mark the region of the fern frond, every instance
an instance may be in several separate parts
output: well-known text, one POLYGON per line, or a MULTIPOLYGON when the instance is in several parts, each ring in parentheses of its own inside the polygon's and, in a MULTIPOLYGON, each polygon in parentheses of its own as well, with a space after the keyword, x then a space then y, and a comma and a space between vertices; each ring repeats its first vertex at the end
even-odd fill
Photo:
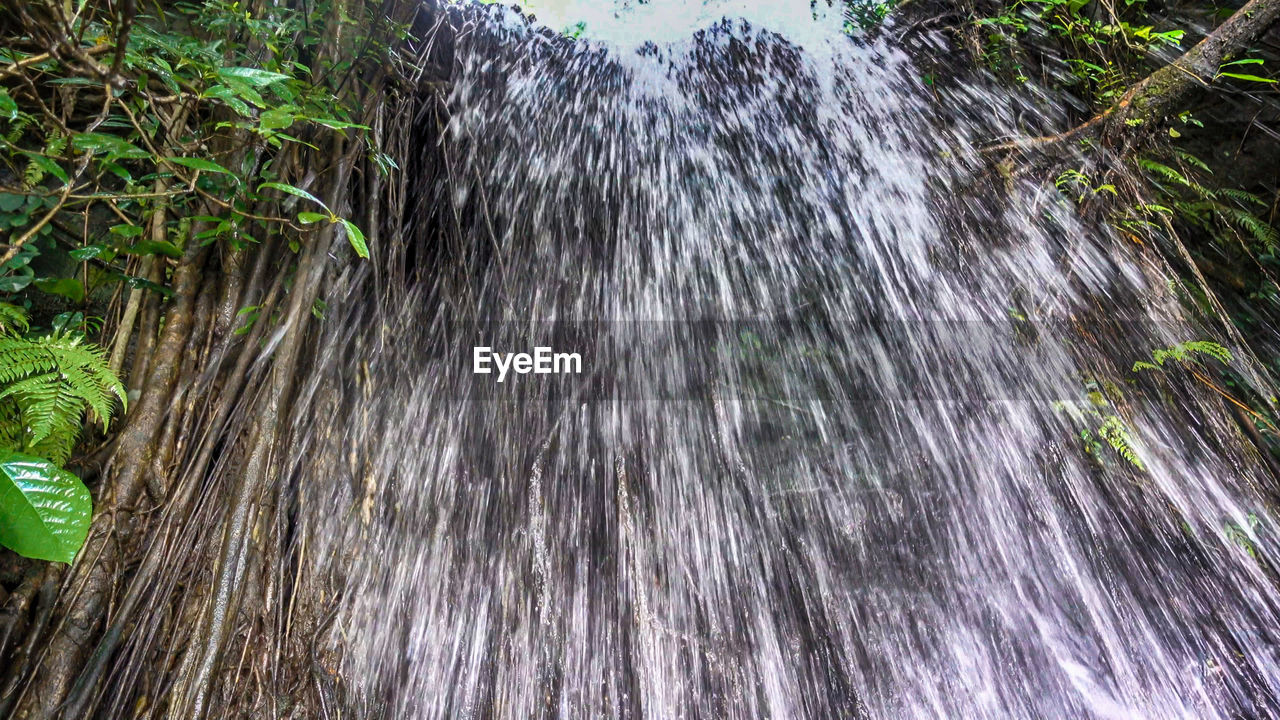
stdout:
POLYGON ((1280 244, 1280 233, 1275 229, 1252 213, 1225 206, 1221 206, 1216 210, 1226 221, 1247 233, 1256 241, 1261 244, 1270 247, 1280 244))
POLYGON ((1227 364, 1233 359, 1231 352, 1220 344, 1210 341, 1189 341, 1182 343, 1176 344, 1167 348, 1158 349, 1152 352, 1152 357, 1156 364, 1162 366, 1170 359, 1183 363, 1193 361, 1193 354, 1207 355, 1227 364))
POLYGON ((1138 158, 1138 164, 1150 173, 1166 180, 1185 187, 1191 187, 1194 183, 1183 174, 1177 170, 1169 166, 1147 158, 1138 158))
POLYGON ((44 168, 34 160, 29 160, 23 174, 23 184, 24 188, 31 189, 36 187, 41 183, 45 176, 44 168))
POLYGON ((20 408, 15 401, 9 399, 0 401, 0 448, 16 451, 23 449, 24 445, 23 439, 24 429, 22 425, 20 408))
POLYGON ((0 409, 11 403, 18 408, 16 417, 0 415, 0 441, 15 444, 17 449, 37 453, 60 464, 68 458, 80 434, 86 410, 107 430, 114 408, 114 397, 126 402, 125 388, 109 367, 103 350, 70 333, 58 333, 32 339, 13 336, 0 337, 0 409))
POLYGON ((1132 441, 1127 427, 1121 418, 1113 415, 1107 418, 1098 429, 1098 433, 1113 449, 1117 454, 1140 470, 1145 471, 1145 465, 1132 447, 1132 441))
POLYGON ((30 340, 14 337, 0 337, 0 388, 30 375, 55 371, 57 367, 56 359, 41 349, 39 345, 30 340))
POLYGON ((1176 148, 1174 151, 1175 156, 1190 165, 1208 174, 1212 174, 1210 167, 1202 160, 1193 154, 1176 148))
POLYGON ((1262 207, 1268 207, 1268 202, 1257 195, 1247 191, 1231 188, 1222 188, 1217 191, 1220 196, 1229 198, 1246 205, 1252 204, 1262 207))
POLYGON ((0 302, 0 335, 15 335, 27 331, 29 327, 26 311, 21 307, 7 303, 0 302))

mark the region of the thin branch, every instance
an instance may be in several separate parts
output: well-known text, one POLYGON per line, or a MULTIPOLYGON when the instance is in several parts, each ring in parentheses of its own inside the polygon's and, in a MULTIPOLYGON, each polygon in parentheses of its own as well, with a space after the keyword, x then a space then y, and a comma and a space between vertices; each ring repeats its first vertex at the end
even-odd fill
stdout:
MULTIPOLYGON (((0 79, 13 75, 17 75, 21 72, 23 68, 54 58, 53 52, 45 52, 37 55, 30 56, 16 62, 12 63, 7 67, 0 71, 0 79)), ((102 43, 86 49, 83 51, 90 56, 96 56, 109 50, 112 46, 108 43, 102 43)))

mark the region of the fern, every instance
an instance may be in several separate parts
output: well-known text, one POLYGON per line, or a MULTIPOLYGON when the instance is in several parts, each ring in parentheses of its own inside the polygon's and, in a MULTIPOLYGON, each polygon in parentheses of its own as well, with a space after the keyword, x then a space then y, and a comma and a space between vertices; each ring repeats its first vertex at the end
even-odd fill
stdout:
POLYGON ((125 389, 108 366, 104 352, 78 334, 59 332, 33 338, 20 337, 15 329, 25 327, 25 315, 15 306, 0 304, 0 321, 4 332, 0 337, 0 443, 14 450, 41 455, 60 465, 66 462, 79 436, 86 410, 107 430, 116 398, 126 402, 125 389))
POLYGON ((1173 153, 1180 159, 1207 174, 1213 174, 1211 169, 1203 160, 1191 153, 1176 148, 1173 153))
POLYGON ((7 303, 0 302, 0 335, 8 335, 26 331, 29 327, 25 311, 20 307, 7 303))
POLYGON ((1246 232, 1258 243, 1270 248, 1280 245, 1280 233, 1255 215, 1249 212, 1225 206, 1219 206, 1216 210, 1228 222, 1246 232))
POLYGON ((1268 207, 1268 202, 1254 193, 1233 188, 1222 188, 1217 191, 1217 194, 1237 201, 1244 205, 1257 205, 1261 207, 1268 207))
POLYGON ((21 114, 18 119, 11 123, 10 130, 4 137, 5 141, 10 145, 14 145, 21 139, 31 122, 29 118, 21 114))
POLYGON ((1054 402, 1052 406, 1055 411, 1065 413, 1079 429, 1079 436, 1083 442, 1085 452, 1101 461, 1103 446, 1097 438, 1104 440, 1118 456, 1139 470, 1146 472, 1145 465, 1133 447, 1130 431, 1124 420, 1114 412, 1110 397, 1123 398, 1120 388, 1110 381, 1086 379, 1082 401, 1064 400, 1054 402))
POLYGON ((1106 418, 1097 431, 1100 436, 1105 439, 1117 454, 1140 470, 1146 471, 1145 465, 1132 447, 1132 441, 1128 429, 1121 418, 1113 415, 1106 418))
POLYGON ((1209 341, 1188 341, 1165 348, 1157 349, 1152 352, 1153 363, 1144 361, 1135 362, 1132 368, 1133 373, 1145 370, 1155 370, 1164 366, 1167 361, 1172 360, 1181 363, 1190 363, 1195 361, 1195 355, 1205 355, 1216 359, 1225 364, 1232 362, 1233 356, 1228 349, 1217 343, 1209 341))
POLYGON ((1167 181, 1186 187, 1192 187, 1193 182, 1180 172, 1169 166, 1147 158, 1142 158, 1137 161, 1141 167, 1151 173, 1167 181))
POLYGON ((44 170, 42 166, 34 160, 29 160, 23 175, 23 183, 25 188, 29 189, 34 188, 39 185, 44 178, 44 170))
MULTIPOLYGON (((1273 252, 1280 248, 1280 232, 1254 211, 1269 207, 1268 201, 1251 192, 1234 188, 1212 188, 1199 183, 1192 172, 1178 169, 1149 158, 1141 158, 1136 162, 1177 213, 1169 213, 1200 227, 1223 244, 1249 240, 1267 250, 1273 252)), ((1205 163, 1192 154, 1175 149, 1174 153, 1181 162, 1199 172, 1211 174, 1205 163)))

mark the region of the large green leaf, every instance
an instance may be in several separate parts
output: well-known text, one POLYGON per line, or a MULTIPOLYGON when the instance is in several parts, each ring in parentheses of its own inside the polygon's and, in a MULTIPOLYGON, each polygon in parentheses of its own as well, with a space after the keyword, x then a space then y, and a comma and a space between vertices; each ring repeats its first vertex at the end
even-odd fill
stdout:
POLYGON ((149 153, 121 138, 111 135, 93 132, 86 133, 76 133, 71 136, 71 143, 74 148, 83 152, 104 155, 110 158, 138 159, 150 157, 149 153))
POLYGON ((208 98, 214 98, 222 101, 242 116, 248 116, 253 113, 249 105, 239 98, 232 88, 225 85, 214 85, 205 90, 201 97, 208 98))
POLYGON ((47 278, 34 280, 35 287, 43 292, 64 297, 77 304, 83 302, 85 295, 85 290, 81 281, 75 278, 47 278))
POLYGON ((228 67, 217 70, 218 75, 225 80, 230 79, 242 80, 254 86, 263 87, 280 81, 289 80, 291 76, 255 68, 241 67, 228 67))
POLYGON ((264 112, 260 118, 259 130, 264 133, 275 130, 287 129, 295 122, 296 117, 293 112, 283 109, 275 109, 264 112))
POLYGON ((365 237, 360 229, 352 222, 343 218, 338 219, 345 228, 349 242, 359 257, 364 258, 369 258, 369 251, 365 237))
POLYGON ((87 538, 92 512, 92 502, 89 492, 79 478, 44 459, 0 450, 0 542, 21 555, 36 559, 71 563, 87 538))

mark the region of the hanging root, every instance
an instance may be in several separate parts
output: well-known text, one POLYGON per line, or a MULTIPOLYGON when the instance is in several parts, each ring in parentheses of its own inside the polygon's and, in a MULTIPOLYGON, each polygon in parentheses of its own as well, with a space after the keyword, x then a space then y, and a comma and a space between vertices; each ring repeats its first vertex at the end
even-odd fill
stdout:
MULTIPOLYGON (((314 64, 350 67, 337 85, 361 114, 352 119, 370 128, 367 139, 317 134, 307 139, 322 152, 296 142, 272 158, 261 137, 250 131, 221 132, 196 153, 192 141, 210 111, 189 93, 153 100, 165 127, 148 140, 159 158, 207 154, 231 169, 271 161, 272 176, 321 195, 330 210, 363 226, 374 259, 355 264, 340 224, 316 232, 288 221, 309 206, 290 195, 239 210, 247 218, 284 221, 284 231, 249 239, 258 226, 248 222, 239 230, 246 242, 207 244, 194 238, 211 224, 197 219, 187 239, 168 237, 180 210, 166 198, 146 218, 147 239, 184 247, 180 260, 148 255, 129 270, 172 291, 171 297, 135 287, 124 294, 111 347, 111 368, 126 369, 133 401, 107 448, 89 538, 74 566, 31 569, 6 598, 0 590, 0 716, 37 720, 134 717, 190 720, 280 713, 279 698, 290 697, 324 717, 343 704, 341 682, 324 636, 337 614, 340 579, 311 577, 296 518, 300 479, 280 465, 286 446, 311 440, 294 436, 296 424, 327 396, 316 389, 321 368, 308 353, 320 328, 312 313, 339 273, 360 301, 380 302, 389 287, 405 288, 414 258, 425 254, 435 209, 409 206, 410 148, 437 146, 435 140, 411 139, 422 124, 414 119, 442 109, 440 89, 452 67, 452 27, 433 3, 345 1, 345 14, 384 14, 389 26, 412 25, 416 39, 398 51, 404 65, 347 63, 352 27, 335 8, 314 64)), ((40 0, 15 8, 26 37, 49 48, 0 70, 0 79, 23 77, 43 60, 62 58, 92 80, 85 94, 130 81, 124 48, 142 27, 131 2, 112 6, 116 37, 96 48, 69 47, 64 34, 44 31, 67 23, 62 4, 40 0)), ((163 198, 196 195, 205 206, 194 213, 217 217, 229 208, 192 181, 157 180, 146 190, 163 198)), ((102 119, 118 108, 109 93, 93 107, 102 119)), ((82 194, 75 171, 66 197, 82 194)), ((40 85, 32 82, 24 99, 36 102, 40 85)), ((366 45, 396 42, 386 38, 363 38, 366 45)))

